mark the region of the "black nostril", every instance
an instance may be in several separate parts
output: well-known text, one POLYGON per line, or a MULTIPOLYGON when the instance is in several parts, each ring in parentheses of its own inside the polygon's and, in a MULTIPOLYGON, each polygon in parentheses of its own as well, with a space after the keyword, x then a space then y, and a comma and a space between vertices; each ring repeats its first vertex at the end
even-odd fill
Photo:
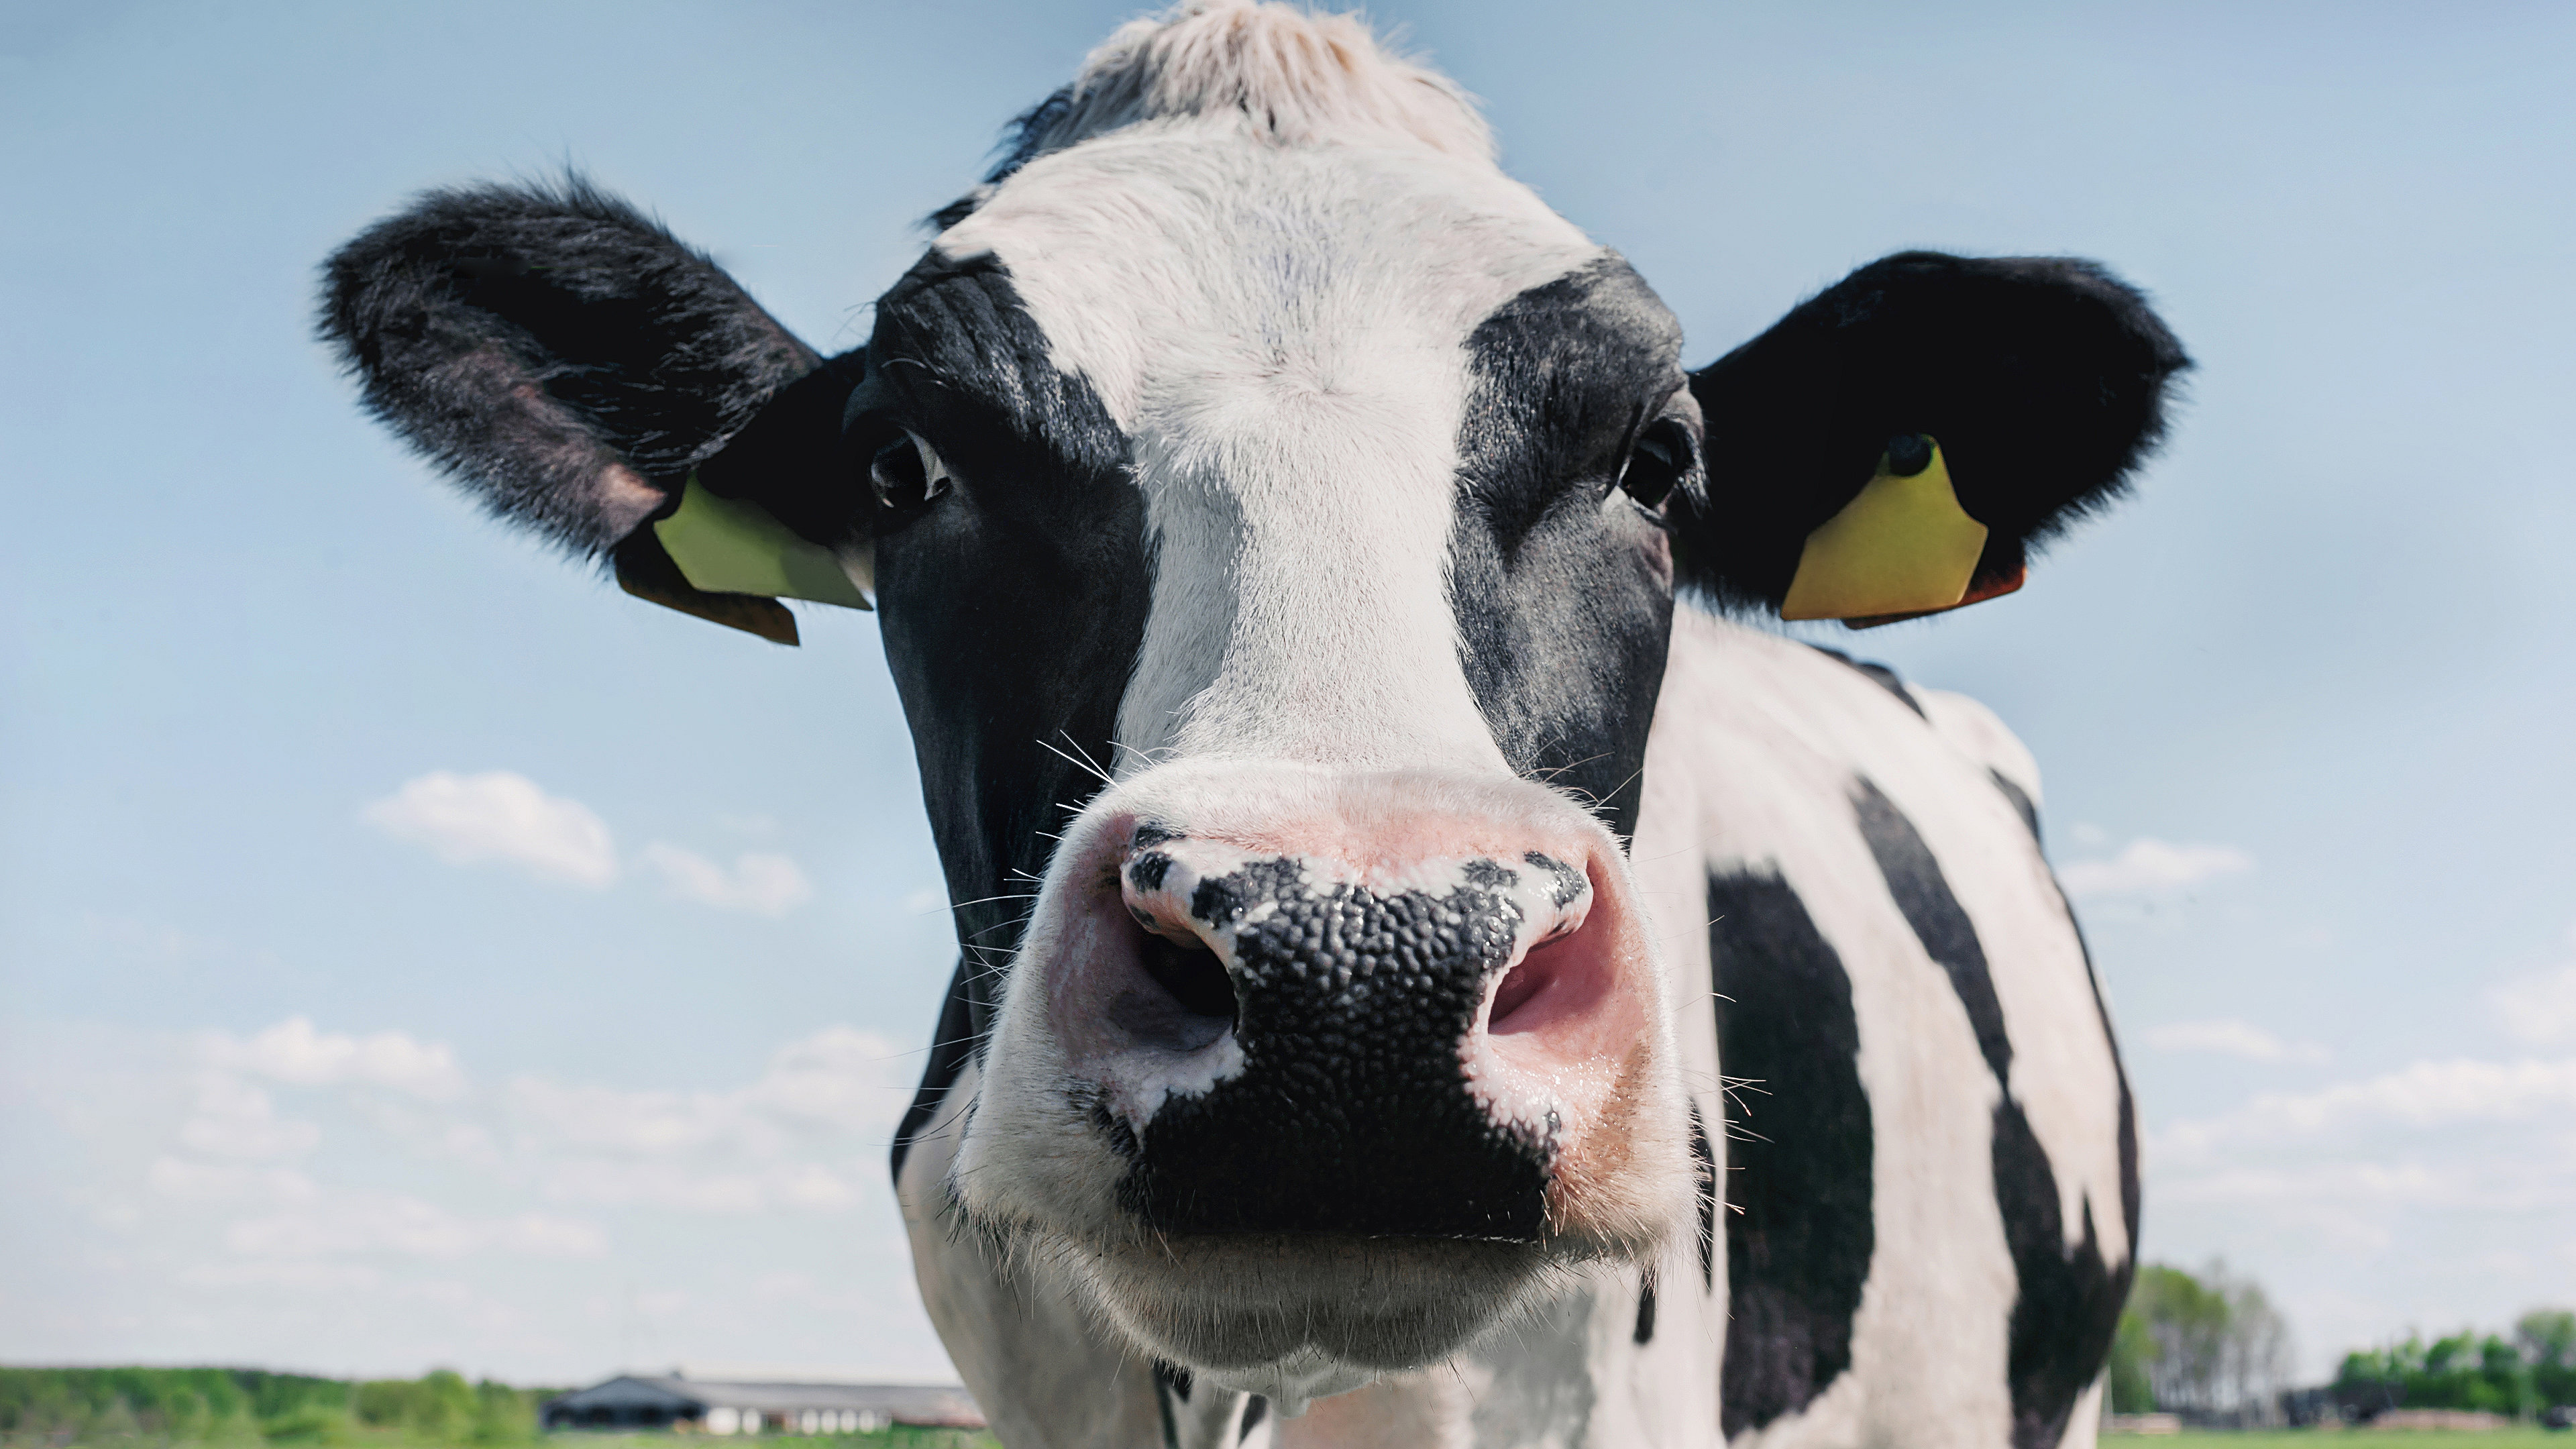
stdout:
POLYGON ((1214 952, 1202 945, 1177 943, 1159 935, 1146 936, 1140 954, 1144 969, 1184 1010, 1196 1016, 1222 1018, 1231 1026, 1237 1014, 1237 1000, 1232 980, 1214 952))

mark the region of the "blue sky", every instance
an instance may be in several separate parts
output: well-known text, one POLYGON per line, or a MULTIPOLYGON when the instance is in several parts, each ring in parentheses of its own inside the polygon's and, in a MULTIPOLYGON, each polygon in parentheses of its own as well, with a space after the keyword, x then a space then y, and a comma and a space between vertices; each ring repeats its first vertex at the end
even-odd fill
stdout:
MULTIPOLYGON (((690 1359, 945 1372, 913 1293, 881 1161, 952 958, 908 743, 867 617, 814 609, 791 652, 645 606, 481 519, 361 416, 307 328, 315 263, 418 187, 579 164, 712 250, 781 318, 826 350, 864 337, 868 303, 920 250, 916 221, 974 178, 1002 121, 1064 79, 1125 4, 15 5, 0 8, 0 431, 12 469, 0 584, 0 1360, 232 1361, 381 1374, 445 1363, 529 1381, 690 1359)), ((2576 15, 2550 6, 1583 6, 1482 1, 1378 9, 1487 103, 1512 169, 1656 284, 1705 362, 1857 263, 1901 246, 2095 255, 2150 289, 2200 362, 2173 444, 2132 505, 2057 548, 2022 595, 1848 642, 1919 679, 1980 695, 2024 735, 2047 771, 2052 849, 2077 886, 2149 1127, 2148 1255, 2250 1271, 2286 1305, 2312 1370, 2361 1341, 2576 1301, 2576 665, 2571 462, 2576 15)))

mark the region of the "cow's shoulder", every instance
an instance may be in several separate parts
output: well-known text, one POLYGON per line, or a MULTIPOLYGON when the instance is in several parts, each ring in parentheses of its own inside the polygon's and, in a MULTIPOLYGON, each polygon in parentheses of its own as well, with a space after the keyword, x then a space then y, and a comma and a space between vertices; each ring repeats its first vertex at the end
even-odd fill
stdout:
POLYGON ((1883 666, 1686 607, 1677 611, 1654 739, 1650 744, 1647 790, 1668 820, 1692 817, 1716 855, 1732 846, 1758 861, 1788 847, 1782 828, 1848 818, 1856 783, 1866 780, 1916 813, 1944 817, 1952 844, 1980 857, 2035 837, 2042 788, 2033 755, 1990 709, 1967 696, 1908 682, 1883 666))
POLYGON ((1971 697, 1951 691, 1916 687, 1911 692, 1929 723, 1953 747, 1985 769, 1996 785, 2011 799, 2036 836, 2043 790, 2035 756, 1990 707, 1971 697))
POLYGON ((1689 718, 1708 725, 1759 716, 1792 727, 1804 721, 1810 738, 1841 731, 1941 740, 1980 771, 2002 777, 2035 802, 2039 799, 2039 775, 2033 755, 1990 708, 1965 695, 1908 682, 1886 665, 1727 620, 1686 606, 1676 609, 1665 690, 1693 704, 1689 718))

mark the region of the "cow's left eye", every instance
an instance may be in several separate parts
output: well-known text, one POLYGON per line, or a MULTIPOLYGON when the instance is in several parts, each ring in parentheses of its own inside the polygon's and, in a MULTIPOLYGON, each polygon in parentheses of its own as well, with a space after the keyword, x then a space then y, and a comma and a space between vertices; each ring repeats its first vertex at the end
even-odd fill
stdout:
POLYGON ((1658 509, 1687 475, 1695 459, 1694 443, 1686 426, 1678 420, 1666 417, 1650 425, 1639 437, 1630 454, 1617 485, 1640 505, 1650 510, 1658 509))
POLYGON ((950 485, 950 474, 944 462, 927 444, 905 432, 879 448, 871 462, 870 481, 881 507, 899 515, 921 508, 944 493, 950 485))

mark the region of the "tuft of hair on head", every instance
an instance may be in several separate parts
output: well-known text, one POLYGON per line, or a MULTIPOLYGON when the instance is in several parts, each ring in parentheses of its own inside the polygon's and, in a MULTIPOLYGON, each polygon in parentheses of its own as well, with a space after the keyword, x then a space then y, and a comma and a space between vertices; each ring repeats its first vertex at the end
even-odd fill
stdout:
POLYGON ((1407 57, 1392 53, 1356 14, 1319 14, 1273 0, 1185 0, 1168 12, 1122 25, 1089 55, 1074 81, 1015 121, 994 181, 1037 157, 1134 124, 1175 117, 1237 114, 1257 136, 1284 146, 1361 138, 1379 144, 1413 145, 1487 164, 1496 158, 1492 137, 1472 98, 1448 78, 1407 57))

